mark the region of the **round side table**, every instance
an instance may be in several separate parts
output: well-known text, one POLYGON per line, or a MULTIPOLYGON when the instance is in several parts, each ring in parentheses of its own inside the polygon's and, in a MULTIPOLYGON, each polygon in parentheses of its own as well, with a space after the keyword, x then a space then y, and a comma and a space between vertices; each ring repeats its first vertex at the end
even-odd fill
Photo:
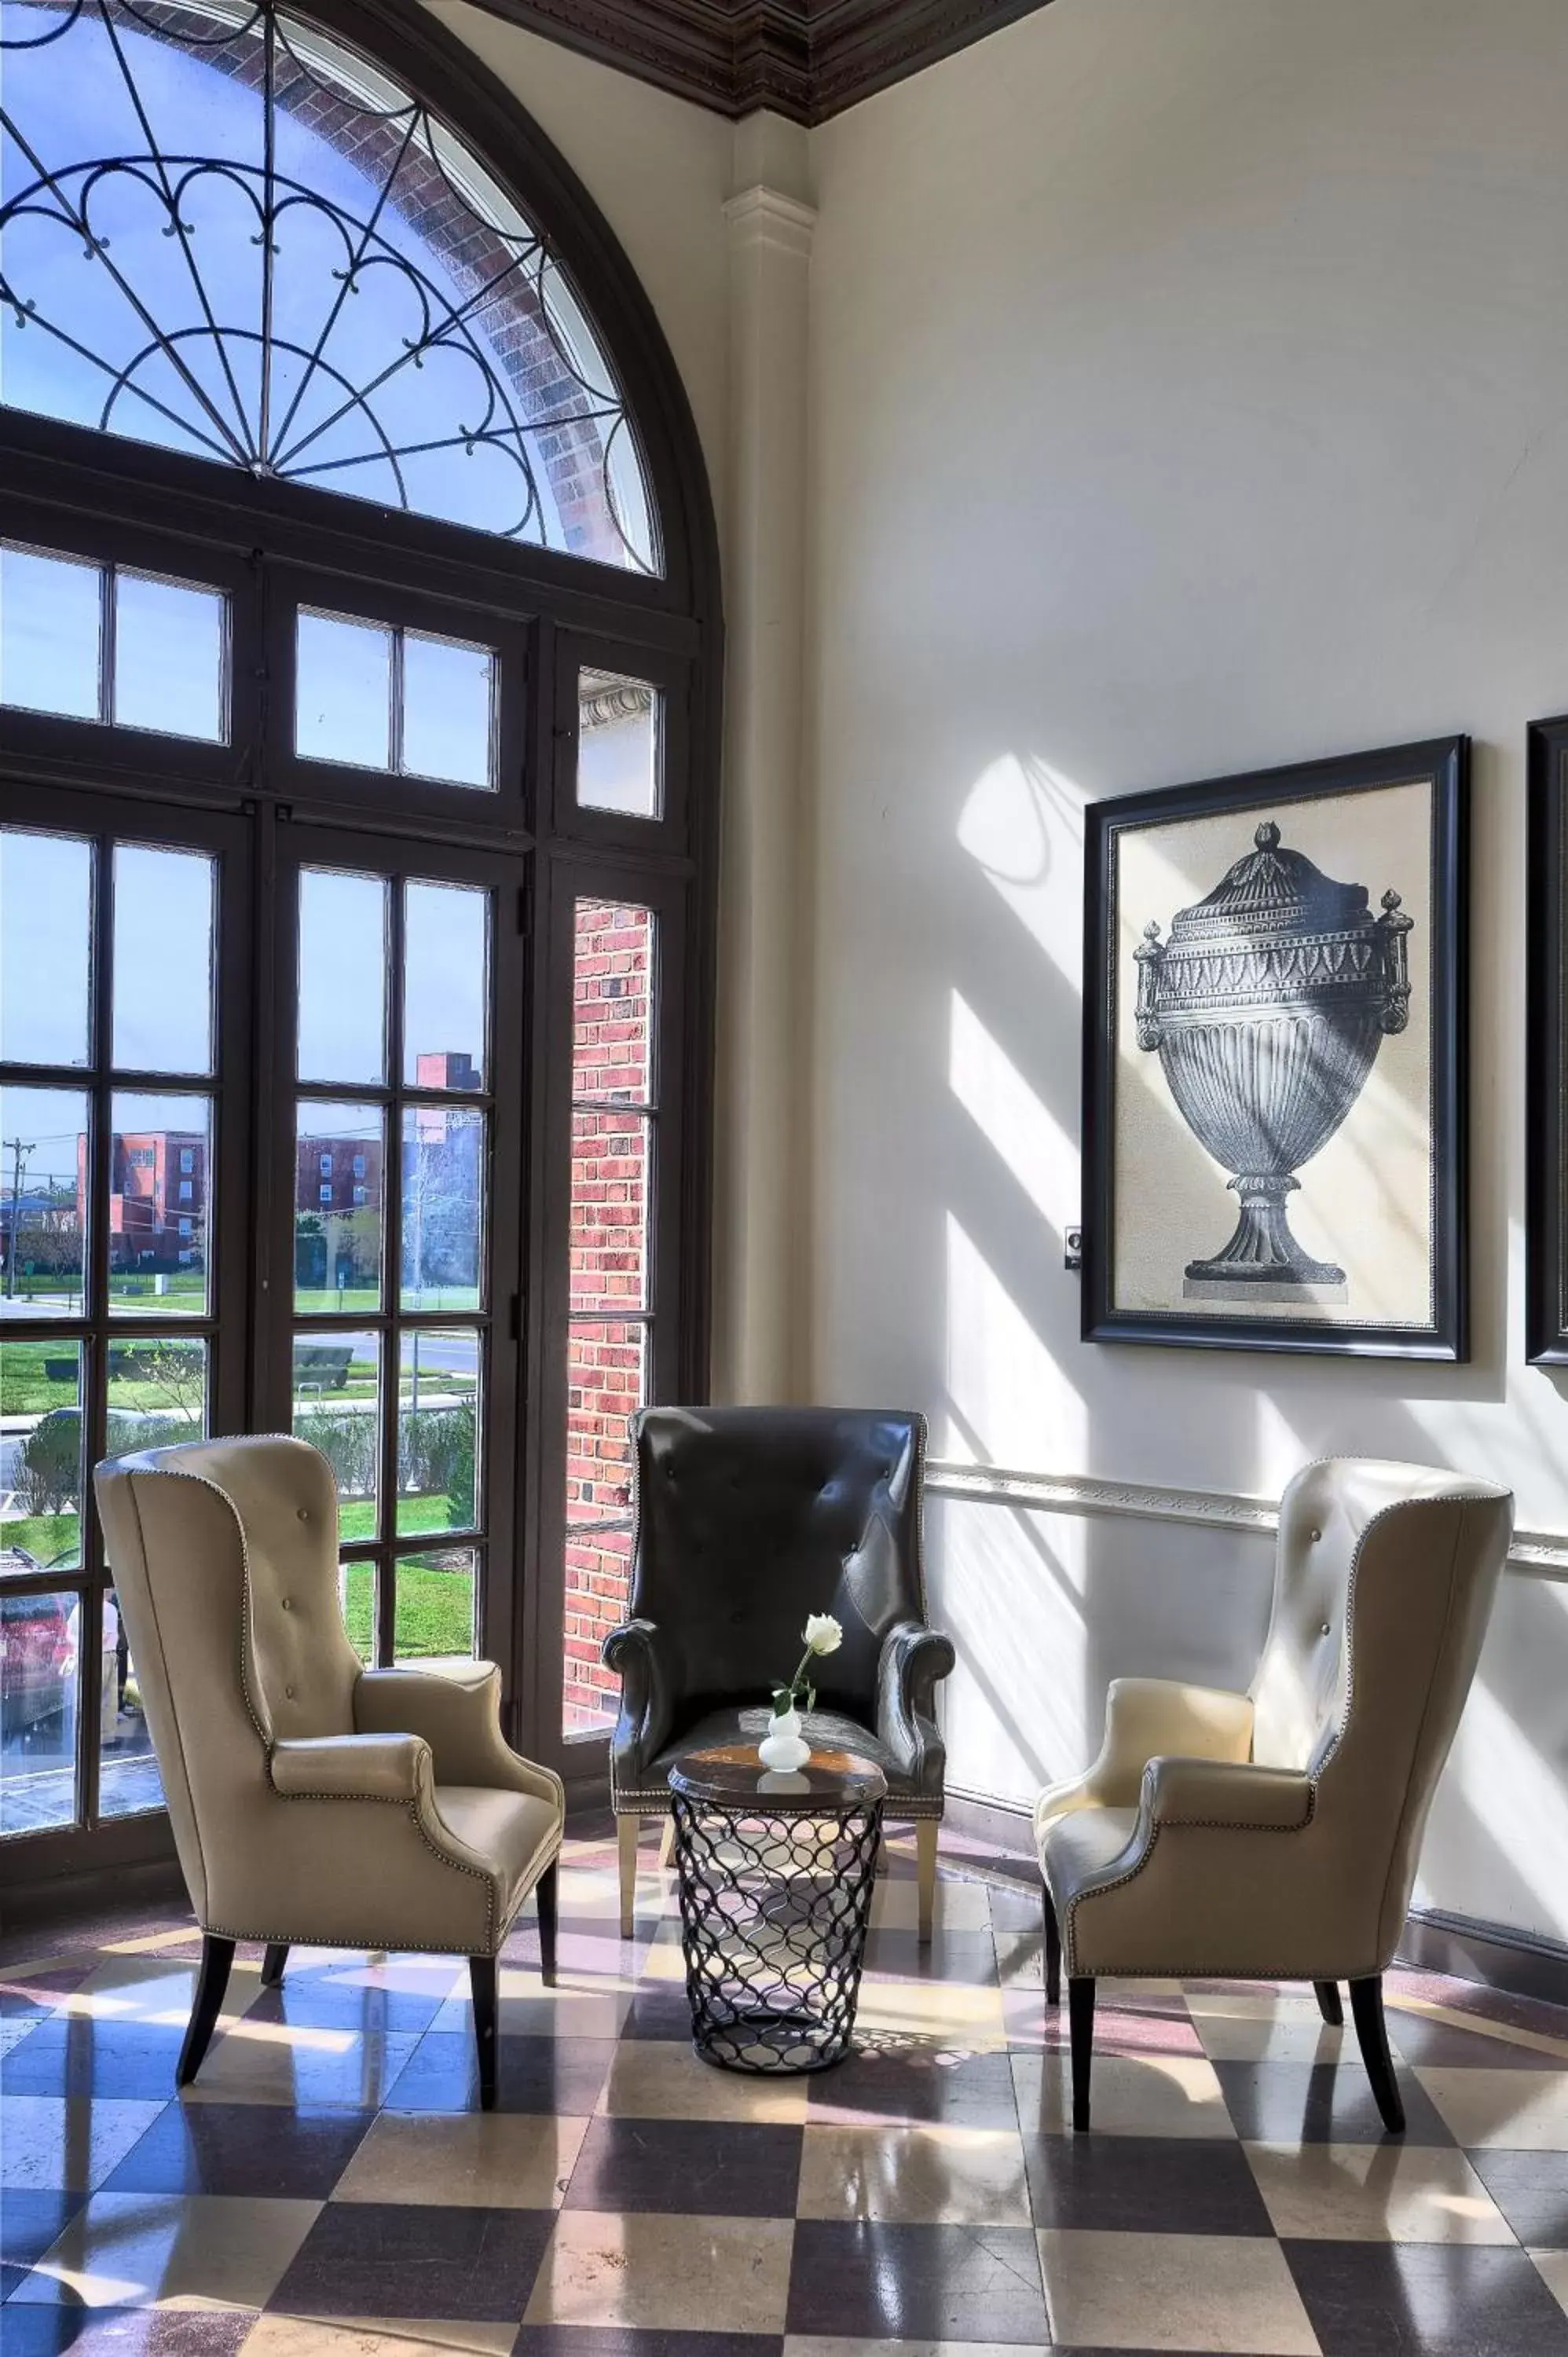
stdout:
POLYGON ((802 2073, 830 2067, 850 2050, 887 1783, 875 1764, 840 1750, 816 1753, 802 1770, 786 1774, 763 1771, 754 1749, 745 1744, 684 1753, 669 1771, 683 1948, 694 2050, 717 2067, 755 2073, 802 2073))

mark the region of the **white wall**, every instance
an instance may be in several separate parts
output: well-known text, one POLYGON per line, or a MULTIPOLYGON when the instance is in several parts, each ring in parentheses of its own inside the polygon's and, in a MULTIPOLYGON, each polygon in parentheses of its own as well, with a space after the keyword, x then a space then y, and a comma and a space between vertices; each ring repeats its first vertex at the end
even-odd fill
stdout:
MULTIPOLYGON (((812 1388, 821 1395, 912 1401, 932 1413, 939 1450, 1011 1467, 1273 1494, 1301 1459, 1338 1447, 1454 1463, 1514 1482, 1526 1526, 1568 1530, 1568 1409, 1550 1377, 1523 1366, 1520 1293, 1523 767, 1525 723, 1568 702, 1568 12, 1555 0, 1055 0, 1050 8, 854 111, 818 134, 811 322, 815 802, 812 1388), (1457 730, 1476 737, 1472 1364, 1455 1370, 1083 1346, 1061 1232, 1078 1218, 1080 837, 1084 802, 1110 793, 1457 730)), ((1261 1631, 1269 1549, 1238 1535, 950 1502, 932 1513, 933 1585, 964 1652, 949 1706, 955 1782, 1015 1799, 1083 1757, 1107 1676, 1129 1666, 1237 1675, 1261 1631)), ((1568 1588, 1511 1574, 1427 1845, 1423 1893, 1435 1905, 1568 1938, 1568 1588)))

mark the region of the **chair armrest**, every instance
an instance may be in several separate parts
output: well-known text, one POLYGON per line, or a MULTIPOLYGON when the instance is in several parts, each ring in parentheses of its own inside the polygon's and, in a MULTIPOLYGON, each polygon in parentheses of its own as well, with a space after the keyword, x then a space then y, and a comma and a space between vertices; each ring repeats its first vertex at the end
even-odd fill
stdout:
POLYGON ((1254 1707, 1250 1696, 1179 1681, 1129 1677, 1112 1680, 1107 1692, 1103 1741, 1098 1758, 1083 1774, 1048 1788, 1037 1799, 1033 1818, 1037 1837, 1054 1819, 1081 1806, 1131 1808, 1138 1803, 1144 1770, 1150 1760, 1165 1755, 1246 1763, 1251 1755, 1254 1707))
POLYGON ((499 1725, 500 1672, 493 1663, 476 1662, 457 1665, 451 1674, 402 1669, 360 1672, 354 1689, 353 1709, 356 1727, 364 1737, 404 1734, 423 1738, 432 1754, 434 1782, 512 1790, 564 1808, 564 1789, 553 1771, 519 1755, 505 1740, 499 1725))
POLYGON ((269 1765, 273 1788, 285 1798, 354 1798, 416 1803, 429 1799, 433 1781, 431 1747, 418 1736, 405 1732, 350 1735, 277 1742, 272 1749, 269 1765))
POLYGON ((1299 1829, 1308 1823, 1314 1809, 1314 1786, 1303 1771, 1167 1755, 1150 1761, 1144 1773, 1140 1810, 1154 1827, 1197 1825, 1278 1830, 1299 1829))
POLYGON ((945 1748, 935 1717, 935 1688, 939 1680, 952 1673, 956 1659, 954 1645, 947 1636, 918 1622, 908 1620, 897 1623, 884 1638, 878 1663, 876 1697, 877 1733, 904 1775, 913 1778, 926 1791, 940 1793, 945 1768, 945 1748))
POLYGON ((662 1749, 672 1730, 672 1698, 660 1631, 656 1623, 641 1619, 618 1625, 604 1641, 601 1658, 622 1681, 621 1704, 610 1747, 613 1787, 633 1791, 642 1784, 657 1754, 662 1749))

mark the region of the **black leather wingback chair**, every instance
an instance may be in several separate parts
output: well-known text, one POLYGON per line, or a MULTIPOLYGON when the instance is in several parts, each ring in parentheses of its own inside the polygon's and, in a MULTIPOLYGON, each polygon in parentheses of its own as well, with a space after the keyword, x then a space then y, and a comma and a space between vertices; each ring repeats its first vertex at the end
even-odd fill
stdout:
POLYGON ((843 1627, 842 1648, 813 1664, 818 1707, 804 1721, 808 1740, 872 1757, 888 1778, 887 1815, 917 1824, 920 1937, 929 1939, 938 1826, 943 1811, 945 1749, 934 1717, 934 1686, 955 1664, 951 1641, 926 1626, 921 1530, 925 1421, 918 1413, 783 1407, 665 1408, 645 1409, 633 1421, 636 1529, 628 1620, 607 1638, 603 1658, 622 1678, 622 1704, 611 1749, 612 1803, 618 1821, 622 1936, 631 1935, 639 1818, 668 1812, 667 1770, 682 1749, 762 1737, 773 1687, 796 1670, 808 1613, 832 1612, 843 1627))

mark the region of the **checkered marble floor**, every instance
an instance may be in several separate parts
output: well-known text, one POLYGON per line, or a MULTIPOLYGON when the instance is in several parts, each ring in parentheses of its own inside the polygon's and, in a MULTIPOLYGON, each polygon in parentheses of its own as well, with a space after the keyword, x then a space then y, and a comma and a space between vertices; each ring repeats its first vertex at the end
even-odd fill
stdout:
POLYGON ((493 2357, 989 2357, 1008 2351, 1232 2351, 1262 2357, 1508 2357, 1568 2352, 1568 2014, 1408 1972, 1389 1977, 1390 2022, 1410 2126, 1402 2141, 1382 2136, 1351 2034, 1324 2029, 1309 1990, 1205 1984, 1102 1984, 1090 2136, 1068 2131, 1065 2025, 1043 2008, 1038 1894, 976 1858, 945 1864, 934 1949, 917 1948, 912 1858, 899 1841, 878 1889, 854 2057, 815 2079, 760 2083, 704 2067, 690 2051, 670 1879, 656 1869, 650 1827, 634 1943, 618 1940, 611 1845, 572 1843, 562 1869, 560 1986, 542 1987, 531 1915, 504 1956, 498 2111, 478 2111, 464 1968, 449 1961, 295 1951, 282 1989, 261 1989, 259 1951, 240 1953, 223 2021, 195 2088, 171 2096, 199 1943, 173 1918, 97 1947, 0 1965, 0 2337, 6 2357, 115 2352, 195 2357, 417 2357, 425 2351, 493 2357))

